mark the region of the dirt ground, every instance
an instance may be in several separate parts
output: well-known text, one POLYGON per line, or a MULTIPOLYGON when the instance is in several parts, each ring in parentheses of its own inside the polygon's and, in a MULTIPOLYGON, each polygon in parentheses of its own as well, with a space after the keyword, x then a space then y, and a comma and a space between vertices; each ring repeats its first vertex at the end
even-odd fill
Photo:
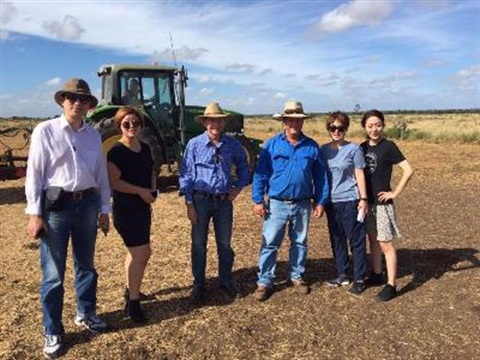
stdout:
MULTIPOLYGON (((109 333, 93 337, 74 326, 75 305, 72 278, 72 260, 68 260, 64 314, 67 350, 65 359, 376 359, 480 359, 480 256, 479 252, 480 214, 479 198, 480 152, 478 145, 424 144, 417 142, 398 142, 401 148, 416 170, 414 178, 396 203, 399 220, 404 236, 397 244, 399 261, 398 297, 387 303, 376 303, 373 299, 379 288, 368 288, 361 297, 353 297, 343 289, 328 288, 325 282, 335 274, 324 217, 312 221, 309 236, 309 251, 306 280, 313 286, 310 295, 299 295, 285 282, 288 269, 288 240, 284 242, 277 269, 277 290, 268 301, 259 304, 251 295, 254 290, 262 222, 251 214, 250 188, 246 188, 236 201, 233 243, 236 255, 234 276, 244 297, 233 302, 224 296, 217 287, 217 265, 214 239, 210 235, 208 260, 209 294, 204 306, 197 307, 188 302, 191 286, 189 225, 182 200, 175 189, 164 192, 154 205, 152 240, 153 255, 147 270, 143 291, 151 297, 143 304, 150 320, 146 326, 136 327, 124 317, 122 311, 125 248, 115 230, 106 237, 98 235, 96 264, 99 275, 98 314, 109 323, 109 333)), ((0 359, 41 359, 42 333, 39 294, 40 272, 38 247, 26 235, 24 180, 0 182, 0 211, 2 218, 0 233, 0 359)))

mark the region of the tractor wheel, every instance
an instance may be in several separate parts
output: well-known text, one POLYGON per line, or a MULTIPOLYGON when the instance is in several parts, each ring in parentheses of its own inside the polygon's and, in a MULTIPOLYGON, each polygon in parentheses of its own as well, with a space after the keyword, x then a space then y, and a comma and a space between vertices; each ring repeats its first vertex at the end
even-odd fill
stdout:
MULTIPOLYGON (((92 127, 101 134, 103 152, 106 154, 121 137, 115 125, 114 118, 104 118, 92 127)), ((143 128, 139 139, 150 147, 154 164, 154 169, 157 174, 160 172, 163 157, 163 149, 154 133, 147 127, 143 128)))
MULTIPOLYGON (((248 138, 243 135, 236 135, 235 137, 241 144, 246 154, 249 167, 249 172, 250 180, 252 179, 254 171, 255 171, 257 163, 257 154, 254 146, 250 141, 248 138)), ((232 169, 232 174, 233 172, 236 169, 232 169)))
POLYGON ((104 118, 97 123, 92 127, 100 133, 102 141, 102 148, 105 155, 121 137, 121 135, 118 131, 115 125, 114 118, 104 118))
POLYGON ((153 160, 154 164, 153 168, 157 176, 160 172, 162 163, 165 163, 165 159, 164 150, 161 144, 160 140, 150 128, 144 127, 142 130, 140 137, 140 140, 145 143, 150 147, 153 160))

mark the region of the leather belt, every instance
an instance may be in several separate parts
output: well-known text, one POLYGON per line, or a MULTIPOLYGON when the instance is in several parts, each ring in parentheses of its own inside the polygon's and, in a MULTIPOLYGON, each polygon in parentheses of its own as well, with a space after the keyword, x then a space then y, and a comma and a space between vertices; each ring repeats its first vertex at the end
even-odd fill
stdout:
POLYGON ((215 201, 227 201, 230 195, 229 193, 218 193, 218 194, 201 191, 194 191, 194 194, 198 194, 207 199, 215 201))
POLYGON ((89 188, 84 190, 71 192, 67 191, 63 191, 64 196, 65 196, 68 198, 70 198, 75 201, 80 201, 93 194, 97 190, 94 188, 89 188))
POLYGON ((310 198, 292 199, 283 199, 276 197, 271 197, 269 198, 278 201, 280 201, 288 204, 292 204, 301 202, 305 201, 310 200, 310 198))

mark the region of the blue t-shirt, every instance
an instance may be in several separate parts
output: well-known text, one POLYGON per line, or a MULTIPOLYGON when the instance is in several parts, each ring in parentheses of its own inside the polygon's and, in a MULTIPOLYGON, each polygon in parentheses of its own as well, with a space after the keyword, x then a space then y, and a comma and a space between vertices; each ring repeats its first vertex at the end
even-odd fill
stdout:
POLYGON ((331 202, 338 202, 353 201, 359 199, 359 193, 355 176, 355 169, 361 169, 365 168, 365 160, 363 152, 359 145, 352 143, 347 143, 338 149, 333 148, 328 144, 321 145, 321 153, 322 159, 326 167, 328 179, 331 191, 331 202))

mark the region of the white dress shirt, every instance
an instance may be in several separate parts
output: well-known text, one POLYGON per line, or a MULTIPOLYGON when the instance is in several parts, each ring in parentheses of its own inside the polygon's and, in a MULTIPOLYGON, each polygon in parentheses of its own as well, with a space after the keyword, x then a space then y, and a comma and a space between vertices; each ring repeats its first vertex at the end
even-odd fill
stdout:
POLYGON ((105 156, 102 151, 100 134, 84 122, 81 128, 77 132, 72 128, 64 116, 65 115, 43 122, 36 126, 32 134, 28 160, 25 188, 27 203, 26 214, 35 215, 41 215, 42 211, 41 200, 43 190, 50 186, 60 186, 66 191, 80 191, 95 187, 99 191, 101 203, 101 213, 107 213, 111 212, 110 199, 110 190, 106 166, 105 156))

